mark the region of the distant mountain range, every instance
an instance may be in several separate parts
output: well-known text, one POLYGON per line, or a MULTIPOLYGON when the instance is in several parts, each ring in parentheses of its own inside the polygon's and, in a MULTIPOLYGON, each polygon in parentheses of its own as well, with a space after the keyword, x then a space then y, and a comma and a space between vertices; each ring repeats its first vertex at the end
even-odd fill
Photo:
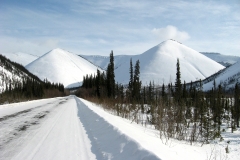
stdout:
MULTIPOLYGON (((143 85, 148 85, 150 81, 154 82, 156 85, 167 84, 170 82, 175 83, 176 66, 177 58, 180 62, 181 80, 188 82, 204 79, 225 68, 224 66, 228 66, 240 61, 240 57, 235 56, 223 55, 218 53, 198 52, 174 40, 167 40, 139 55, 118 55, 114 56, 115 70, 115 78, 118 83, 128 84, 129 78, 130 59, 132 58, 133 66, 138 59, 140 62, 140 77, 143 85)), ((50 82, 59 82, 64 84, 67 88, 80 86, 84 75, 89 74, 95 74, 97 69, 97 68, 102 71, 106 70, 109 60, 109 56, 91 55, 77 55, 58 48, 52 50, 40 57, 23 53, 10 54, 6 53, 3 55, 14 61, 22 64, 26 64, 26 68, 32 73, 38 76, 42 80, 47 78, 50 82)), ((222 79, 228 79, 229 74, 224 74, 220 81, 225 81, 222 79)), ((238 74, 237 68, 230 73, 238 74)), ((226 69, 225 73, 230 71, 226 69)), ((211 85, 205 85, 206 87, 211 85)), ((240 81, 236 79, 236 81, 240 81)))
POLYGON ((218 73, 210 77, 204 81, 203 88, 204 90, 208 90, 212 88, 215 80, 216 86, 217 88, 220 83, 221 85, 221 86, 227 90, 235 87, 236 83, 240 84, 240 61, 239 61, 234 64, 230 66, 229 67, 222 70, 218 73))
POLYGON ((202 54, 219 63, 225 66, 226 67, 227 67, 239 61, 240 61, 240 57, 236 56, 227 55, 223 55, 219 53, 207 52, 199 52, 202 54))

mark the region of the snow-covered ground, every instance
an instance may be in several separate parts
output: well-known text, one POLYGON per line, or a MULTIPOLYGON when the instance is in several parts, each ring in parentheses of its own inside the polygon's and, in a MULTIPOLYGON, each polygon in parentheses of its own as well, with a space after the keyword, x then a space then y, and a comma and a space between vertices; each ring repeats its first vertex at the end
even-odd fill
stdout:
POLYGON ((215 144, 200 146, 202 145, 196 143, 192 146, 186 142, 173 140, 165 141, 160 139, 156 130, 136 124, 132 123, 128 120, 115 116, 105 111, 100 107, 92 103, 74 96, 63 97, 33 101, 4 105, 0 105, 0 159, 85 159, 135 159, 160 159, 164 160, 181 159, 240 159, 240 130, 236 131, 232 134, 228 131, 222 135, 224 140, 215 144), (227 155, 225 149, 228 144, 229 152, 227 155), (229 145, 227 141, 230 141, 229 145))

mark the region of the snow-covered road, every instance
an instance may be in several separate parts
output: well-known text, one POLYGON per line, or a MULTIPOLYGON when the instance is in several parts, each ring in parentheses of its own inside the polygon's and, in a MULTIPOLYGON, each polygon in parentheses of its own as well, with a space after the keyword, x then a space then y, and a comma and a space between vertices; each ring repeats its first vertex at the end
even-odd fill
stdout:
POLYGON ((155 155, 139 146, 138 143, 127 136, 123 134, 97 114, 90 109, 79 99, 73 96, 68 96, 70 97, 57 98, 20 103, 8 105, 4 105, 0 107, 0 159, 45 159, 43 160, 50 159, 80 159, 84 160, 97 159, 158 159, 155 155))
MULTIPOLYGON (((91 151, 91 146, 90 142, 82 125, 77 116, 77 111, 76 102, 73 97, 68 97, 64 98, 60 98, 52 99, 49 103, 49 99, 45 104, 43 100, 40 106, 38 102, 32 103, 32 107, 28 109, 15 113, 9 115, 5 115, 0 121, 1 134, 0 139, 0 159, 95 159, 95 155, 91 151)), ((18 106, 19 110, 22 106, 18 106)))

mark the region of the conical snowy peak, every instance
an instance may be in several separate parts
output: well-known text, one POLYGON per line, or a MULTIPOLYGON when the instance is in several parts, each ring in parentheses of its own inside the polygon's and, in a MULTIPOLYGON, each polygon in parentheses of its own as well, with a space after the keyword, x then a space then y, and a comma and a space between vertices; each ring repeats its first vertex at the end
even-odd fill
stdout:
POLYGON ((186 54, 190 53, 194 55, 192 56, 195 56, 195 54, 199 54, 198 52, 178 42, 174 40, 167 40, 163 42, 148 50, 143 53, 143 54, 152 55, 150 54, 155 55, 164 54, 170 56, 174 58, 178 57, 179 58, 186 56, 186 54))
POLYGON ((52 54, 65 54, 68 53, 66 52, 71 53, 63 49, 59 48, 56 48, 47 53, 52 54))
POLYGON ((49 55, 53 56, 58 55, 58 56, 63 55, 70 54, 68 53, 72 54, 71 53, 60 48, 56 48, 44 54, 42 57, 47 56, 51 56, 49 55))
POLYGON ((192 49, 178 42, 171 40, 167 40, 160 44, 145 52, 141 55, 137 57, 140 61, 141 65, 141 75, 143 82, 148 82, 153 79, 155 82, 160 84, 164 83, 175 82, 176 67, 177 59, 179 59, 180 63, 181 77, 182 81, 188 82, 193 81, 200 79, 204 79, 209 76, 215 73, 224 68, 223 66, 192 49))
POLYGON ((97 71, 97 67, 88 61, 72 53, 66 51, 59 48, 52 50, 28 65, 26 67, 29 71, 35 74, 41 78, 42 80, 46 78, 50 81, 53 82, 58 82, 63 83, 65 87, 72 87, 79 86, 82 84, 80 83, 83 79, 83 76, 87 74, 93 74, 97 71))
POLYGON ((161 42, 159 45, 156 46, 162 46, 170 44, 173 45, 181 45, 183 44, 175 40, 171 39, 161 42))
POLYGON ((53 52, 66 51, 60 48, 56 48, 50 51, 53 52))
MULTIPOLYGON (((129 78, 129 74, 130 60, 132 57, 133 65, 138 59, 140 62, 140 78, 143 85, 148 85, 150 81, 154 81, 156 85, 157 84, 166 84, 172 82, 173 84, 175 80, 177 59, 179 59, 180 63, 181 78, 182 82, 184 81, 188 82, 195 81, 200 79, 204 79, 209 76, 215 73, 224 68, 225 67, 207 57, 192 49, 174 40, 167 40, 138 55, 130 56, 115 56, 114 63, 118 66, 115 71, 116 80, 121 83, 128 84, 129 78)), ((92 56, 83 56, 94 64, 97 64, 102 67, 107 66, 104 59, 96 58, 92 56)))

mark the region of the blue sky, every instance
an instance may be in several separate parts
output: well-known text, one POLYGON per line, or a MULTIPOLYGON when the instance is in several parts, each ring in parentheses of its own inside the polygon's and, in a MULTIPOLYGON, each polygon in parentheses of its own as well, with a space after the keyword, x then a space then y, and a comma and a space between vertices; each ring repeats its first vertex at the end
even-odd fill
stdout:
POLYGON ((23 52, 37 55, 41 55, 55 48, 61 48, 76 54, 83 54, 108 55, 112 49, 115 55, 122 54, 140 54, 167 39, 174 39, 198 51, 212 52, 216 52, 224 54, 240 56, 240 0, 235 0, 223 1, 219 0, 211 1, 207 0, 197 1, 184 1, 178 0, 174 1, 152 0, 69 0, 0 0, 0 52, 23 52))

